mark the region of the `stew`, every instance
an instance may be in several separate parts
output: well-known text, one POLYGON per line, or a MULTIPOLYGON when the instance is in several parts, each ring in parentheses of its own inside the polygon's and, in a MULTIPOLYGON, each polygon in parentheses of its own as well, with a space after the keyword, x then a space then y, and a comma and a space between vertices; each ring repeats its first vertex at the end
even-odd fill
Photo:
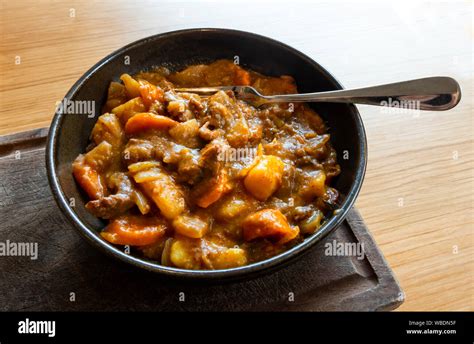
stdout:
POLYGON ((135 253, 169 266, 186 269, 225 269, 244 265, 269 258, 287 250, 317 230, 336 207, 338 191, 330 186, 331 180, 340 173, 335 151, 330 144, 330 137, 321 118, 305 104, 270 104, 257 109, 235 98, 233 93, 220 91, 208 97, 201 97, 196 94, 177 92, 174 88, 231 85, 251 85, 264 94, 298 93, 295 82, 291 76, 269 77, 247 70, 227 60, 220 60, 207 65, 194 65, 175 73, 159 68, 132 76, 125 74, 120 77, 121 82, 111 82, 104 108, 91 133, 91 142, 86 152, 78 156, 72 166, 74 178, 90 199, 85 207, 94 215, 109 222, 100 235, 112 244, 130 246, 135 253))

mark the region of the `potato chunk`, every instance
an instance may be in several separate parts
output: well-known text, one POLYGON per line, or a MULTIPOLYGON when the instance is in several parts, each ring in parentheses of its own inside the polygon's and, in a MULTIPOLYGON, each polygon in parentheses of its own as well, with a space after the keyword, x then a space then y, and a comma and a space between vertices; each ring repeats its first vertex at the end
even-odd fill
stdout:
POLYGON ((290 227, 286 218, 279 210, 273 209, 264 209, 248 216, 242 223, 243 233, 244 240, 249 241, 260 238, 266 238, 278 244, 283 244, 297 237, 299 233, 299 227, 290 227))
POLYGON ((326 186, 325 184, 326 180, 326 176, 323 171, 317 170, 310 173, 306 175, 304 184, 301 191, 302 195, 307 198, 322 197, 326 194, 326 186))
POLYGON ((133 98, 140 97, 140 86, 139 82, 127 74, 124 74, 120 76, 120 78, 123 82, 125 86, 126 93, 129 98, 133 98))
POLYGON ((256 165, 249 171, 244 180, 245 188, 257 199, 261 201, 265 201, 281 186, 284 169, 284 163, 280 158, 270 155, 264 155, 260 157, 257 157, 258 161, 256 165))
POLYGON ((199 125, 196 119, 192 119, 185 122, 178 124, 169 130, 169 133, 176 143, 183 145, 190 148, 195 148, 199 147, 200 143, 199 136, 199 125))
POLYGON ((209 223, 203 219, 195 215, 189 215, 181 215, 176 218, 172 223, 173 227, 177 233, 185 236, 191 238, 200 238, 204 236, 207 231, 209 227, 209 223))
POLYGON ((214 215, 220 220, 229 221, 238 217, 247 215, 251 211, 255 208, 257 202, 254 198, 249 195, 245 193, 241 193, 237 194, 233 194, 226 198, 219 207, 214 215))
POLYGON ((166 219, 173 220, 187 209, 183 190, 175 182, 170 175, 158 167, 153 167, 146 169, 140 170, 134 173, 132 172, 137 170, 135 165, 139 164, 143 165, 145 163, 138 163, 129 166, 129 170, 133 175, 135 182, 139 184, 140 187, 146 195, 152 199, 163 215, 166 219))
POLYGON ((146 111, 146 107, 141 97, 136 97, 112 109, 112 113, 114 113, 120 120, 124 124, 132 117, 137 113, 141 113, 146 111))
POLYGON ((201 256, 199 253, 199 241, 179 238, 174 240, 173 241, 170 248, 169 257, 170 262, 175 266, 179 268, 188 269, 200 269, 201 265, 201 256))
POLYGON ((241 266, 247 264, 247 259, 246 254, 244 250, 240 248, 229 248, 222 252, 221 252, 212 258, 213 268, 216 269, 226 269, 241 266))
POLYGON ((100 116, 97 121, 92 130, 91 137, 95 144, 99 145, 102 141, 106 141, 112 145, 118 147, 120 147, 124 141, 125 137, 122 127, 118 118, 115 114, 111 113, 107 113, 100 116))
POLYGON ((125 87, 121 83, 115 82, 111 82, 108 89, 108 93, 106 105, 106 110, 109 111, 114 108, 126 102, 127 99, 125 91, 125 87))

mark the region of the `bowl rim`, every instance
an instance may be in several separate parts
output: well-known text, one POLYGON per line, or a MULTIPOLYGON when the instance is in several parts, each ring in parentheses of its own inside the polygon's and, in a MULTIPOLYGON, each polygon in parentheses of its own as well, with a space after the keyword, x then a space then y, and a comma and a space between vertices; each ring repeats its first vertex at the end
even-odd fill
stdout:
MULTIPOLYGON (((94 229, 88 227, 74 211, 70 206, 60 185, 56 171, 56 157, 58 138, 62 125, 64 114, 60 111, 56 111, 51 123, 46 145, 46 166, 49 183, 55 200, 59 207, 76 229, 88 242, 110 255, 122 261, 147 270, 171 277, 205 280, 212 279, 234 279, 282 266, 308 250, 340 225, 353 205, 359 193, 364 179, 367 162, 367 142, 365 130, 359 111, 355 105, 350 104, 351 110, 355 116, 356 121, 357 139, 360 145, 360 157, 355 174, 355 180, 338 212, 322 225, 318 232, 306 238, 300 243, 289 249, 277 255, 261 261, 235 268, 215 270, 191 270, 164 266, 150 260, 143 259, 124 252, 102 239, 94 229)), ((318 63, 305 54, 280 41, 258 34, 239 30, 219 28, 193 28, 166 32, 143 38, 126 45, 116 50, 99 61, 82 75, 67 92, 64 99, 72 99, 76 93, 95 72, 114 58, 138 46, 166 37, 185 34, 208 32, 213 32, 217 34, 228 34, 249 37, 270 43, 297 55, 327 78, 338 89, 343 89, 342 85, 334 76, 318 63)))

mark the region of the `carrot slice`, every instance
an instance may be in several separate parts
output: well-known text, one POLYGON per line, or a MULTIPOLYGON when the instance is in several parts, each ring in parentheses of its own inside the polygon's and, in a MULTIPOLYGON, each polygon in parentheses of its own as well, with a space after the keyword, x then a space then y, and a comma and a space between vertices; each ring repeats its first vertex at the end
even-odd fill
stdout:
POLYGON ((299 233, 299 227, 290 227, 286 218, 278 209, 264 209, 246 217, 242 223, 243 233, 244 240, 249 241, 260 238, 266 238, 278 244, 283 244, 294 239, 299 233))
POLYGON ((243 86, 250 85, 251 81, 250 78, 250 74, 246 71, 240 68, 238 68, 235 73, 235 79, 234 81, 235 85, 241 85, 243 86))
POLYGON ((140 94, 142 98, 144 103, 149 107, 156 101, 163 102, 164 100, 164 93, 162 89, 157 87, 154 85, 144 80, 139 80, 139 84, 140 84, 139 88, 140 94))
POLYGON ((94 169, 90 166, 85 163, 84 155, 79 155, 74 162, 72 167, 73 169, 73 174, 76 180, 89 197, 94 200, 103 197, 105 193, 105 186, 100 174, 94 169))
POLYGON ((112 220, 102 233, 101 231, 101 236, 110 243, 122 245, 140 246, 152 244, 159 240, 165 233, 165 225, 161 223, 155 218, 146 218, 135 216, 123 216, 112 220))
POLYGON ((141 131, 152 129, 164 129, 166 130, 178 124, 179 123, 168 117, 154 114, 152 113, 139 113, 136 114, 128 120, 125 126, 125 132, 128 134, 135 134, 141 131))
POLYGON ((228 180, 227 173, 223 169, 218 175, 211 179, 204 182, 204 184, 199 185, 199 191, 197 192, 201 195, 196 199, 196 204, 202 208, 206 208, 217 201, 226 193, 231 190, 231 186, 228 180), (201 190, 205 192, 200 193, 201 190))

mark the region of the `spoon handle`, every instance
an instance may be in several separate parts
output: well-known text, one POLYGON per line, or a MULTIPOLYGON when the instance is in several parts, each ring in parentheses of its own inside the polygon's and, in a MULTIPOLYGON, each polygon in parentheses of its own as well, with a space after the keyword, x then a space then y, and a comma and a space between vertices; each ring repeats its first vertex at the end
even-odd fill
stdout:
POLYGON ((420 79, 362 88, 302 94, 269 96, 263 97, 270 102, 325 102, 348 103, 365 104, 379 106, 397 107, 418 110, 422 110, 441 111, 451 109, 459 103, 461 96, 461 92, 460 87, 456 80, 449 77, 429 77, 420 79))

